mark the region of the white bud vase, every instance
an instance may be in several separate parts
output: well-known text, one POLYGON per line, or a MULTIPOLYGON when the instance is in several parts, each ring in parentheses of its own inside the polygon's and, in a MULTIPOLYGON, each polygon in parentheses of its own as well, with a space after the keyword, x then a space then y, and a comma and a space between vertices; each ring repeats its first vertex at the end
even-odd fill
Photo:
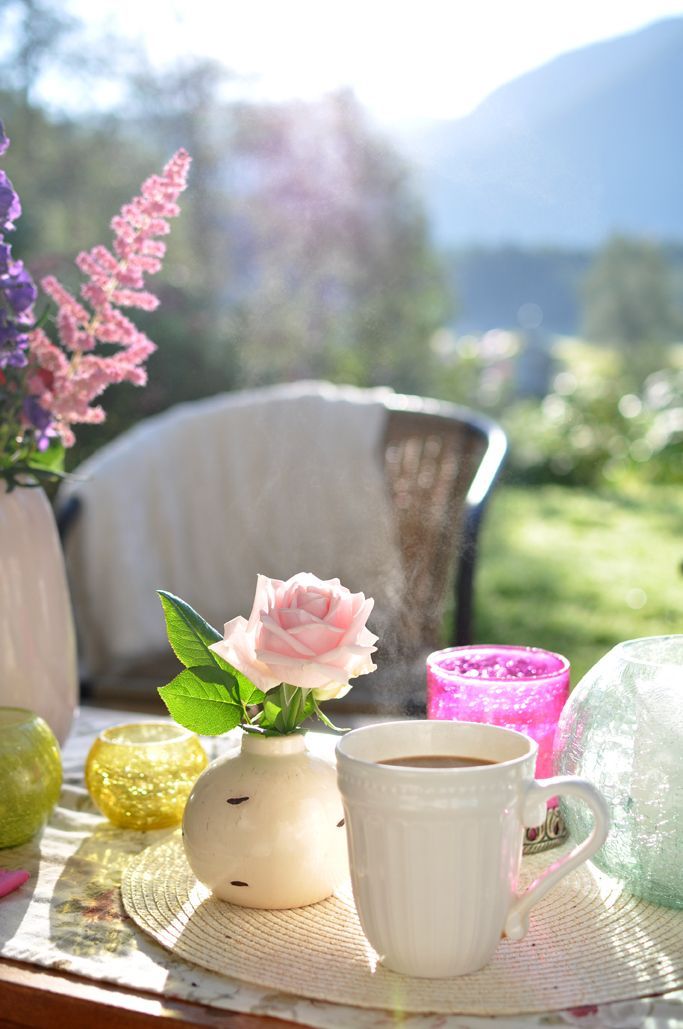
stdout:
POLYGON ((72 722, 78 699, 77 661, 74 625, 61 545, 51 507, 42 489, 38 487, 18 486, 8 493, 5 481, 0 480, 0 706, 17 706, 35 712, 47 722, 60 743, 64 742, 72 722))
POLYGON ((333 764, 308 752, 303 734, 268 737, 244 732, 240 752, 219 757, 199 777, 188 800, 183 821, 183 836, 187 859, 196 877, 218 898, 240 906, 267 909, 296 908, 327 899, 348 875, 348 861, 343 809, 333 764))

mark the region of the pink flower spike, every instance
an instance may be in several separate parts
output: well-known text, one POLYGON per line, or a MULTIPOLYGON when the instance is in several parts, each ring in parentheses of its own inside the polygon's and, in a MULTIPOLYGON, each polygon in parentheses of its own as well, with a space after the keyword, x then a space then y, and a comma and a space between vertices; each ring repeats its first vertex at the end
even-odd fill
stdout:
POLYGON ((130 306, 149 311, 155 310, 159 304, 158 298, 153 294, 147 291, 141 291, 129 289, 120 289, 113 292, 111 298, 112 302, 120 306, 130 306))
POLYGON ((105 286, 91 278, 90 281, 81 286, 81 296, 90 303, 95 310, 107 304, 109 298, 105 286))
POLYGON ((29 336, 29 349, 31 354, 38 366, 56 374, 64 375, 68 373, 69 363, 63 352, 50 340, 42 329, 34 329, 29 336))
POLYGON ((23 870, 14 870, 0 869, 0 897, 3 897, 17 889, 27 881, 30 877, 29 871, 23 870))
POLYGON ((136 233, 133 227, 124 217, 118 215, 111 219, 110 227, 117 237, 115 240, 115 248, 118 254, 118 245, 123 241, 127 243, 132 244, 136 237, 136 233))
POLYGON ((97 423, 104 420, 104 410, 91 404, 109 385, 124 381, 143 386, 147 379, 143 363, 157 347, 117 307, 123 306, 152 311, 158 306, 158 298, 145 289, 144 275, 158 273, 165 250, 165 244, 154 237, 166 234, 171 230, 167 220, 180 212, 176 200, 186 185, 190 159, 185 150, 179 150, 166 165, 161 175, 153 175, 145 181, 140 194, 124 205, 111 224, 114 235, 112 249, 99 245, 79 254, 75 263, 86 279, 80 289, 83 305, 53 276, 46 277, 41 285, 58 307, 56 322, 61 349, 53 344, 42 329, 34 329, 29 335, 29 348, 35 369, 32 379, 37 400, 52 417, 51 431, 58 433, 67 448, 75 442, 71 426, 76 423, 97 423), (119 348, 105 358, 94 352, 98 342, 119 348))
POLYGON ((67 308, 77 323, 85 324, 89 317, 87 309, 77 301, 69 291, 65 289, 57 279, 53 276, 46 276, 41 281, 41 287, 55 303, 59 309, 67 308))
POLYGON ((141 254, 148 257, 155 257, 162 260, 166 252, 166 244, 162 241, 147 238, 142 242, 141 249, 141 254))

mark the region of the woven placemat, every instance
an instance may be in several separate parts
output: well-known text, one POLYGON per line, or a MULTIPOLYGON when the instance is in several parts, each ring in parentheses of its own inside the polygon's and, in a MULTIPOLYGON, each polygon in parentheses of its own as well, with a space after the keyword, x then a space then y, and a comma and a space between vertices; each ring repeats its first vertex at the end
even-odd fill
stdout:
MULTIPOLYGON (((285 911, 262 911, 237 907, 214 899, 195 879, 185 859, 181 837, 176 835, 134 857, 123 876, 122 893, 125 909, 137 924, 163 946, 190 962, 237 979, 303 997, 363 1007, 415 1013, 444 1013, 486 1015, 534 1013, 657 995, 683 986, 683 912, 652 905, 632 896, 607 877, 585 866, 570 875, 533 911, 530 932, 522 942, 502 941, 491 964, 477 973, 450 979, 431 980, 405 977, 382 968, 361 932, 349 886, 330 899, 309 907, 285 911)), ((529 882, 551 861, 567 850, 524 858, 524 879, 529 882)))

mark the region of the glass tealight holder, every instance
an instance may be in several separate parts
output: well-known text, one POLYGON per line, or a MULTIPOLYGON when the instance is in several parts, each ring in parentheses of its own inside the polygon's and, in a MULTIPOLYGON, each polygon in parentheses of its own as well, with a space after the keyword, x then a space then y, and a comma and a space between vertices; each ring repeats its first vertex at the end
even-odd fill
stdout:
POLYGON ((32 711, 14 707, 0 707, 0 848, 17 846, 30 840, 44 824, 59 797, 62 779, 61 755, 58 743, 52 731, 44 720, 32 711))
MULTIPOLYGON (((472 645, 445 649, 431 654, 427 659, 427 713, 429 719, 448 719, 493 724, 516 730, 534 739, 539 747, 536 768, 536 778, 547 778, 553 775, 553 741, 560 715, 569 695, 570 662, 560 654, 532 647, 507 645, 472 645)), ((526 854, 561 843, 566 836, 566 828, 559 814, 556 800, 549 802, 545 825, 527 829, 524 846, 526 854)))
POLYGON ((151 721, 118 725, 102 731, 92 746, 86 760, 85 775, 87 789, 99 810, 117 827, 138 830, 162 829, 180 824, 187 799, 196 780, 207 764, 207 756, 196 735, 175 723, 151 721))

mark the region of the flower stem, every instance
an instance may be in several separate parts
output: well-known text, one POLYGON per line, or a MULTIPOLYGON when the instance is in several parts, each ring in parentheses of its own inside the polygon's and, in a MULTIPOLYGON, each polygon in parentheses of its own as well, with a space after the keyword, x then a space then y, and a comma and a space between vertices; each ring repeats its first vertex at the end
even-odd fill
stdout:
POLYGON ((350 731, 348 727, 343 728, 337 726, 328 719, 319 706, 317 701, 314 696, 312 698, 315 715, 325 726, 336 732, 341 733, 350 731))
POLYGON ((299 723, 303 720, 304 706, 304 695, 302 689, 286 683, 282 683, 280 687, 281 707, 283 724, 286 732, 295 732, 299 727, 299 723))

